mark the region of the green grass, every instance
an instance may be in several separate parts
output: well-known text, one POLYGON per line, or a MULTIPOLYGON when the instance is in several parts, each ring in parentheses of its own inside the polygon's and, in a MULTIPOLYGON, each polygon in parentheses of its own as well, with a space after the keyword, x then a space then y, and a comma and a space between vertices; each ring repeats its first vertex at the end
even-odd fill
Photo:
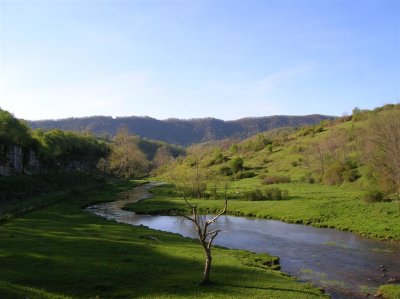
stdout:
MULTIPOLYGON (((287 222, 308 224, 319 227, 329 227, 354 232, 371 238, 393 240, 400 241, 400 218, 397 205, 391 202, 383 202, 368 204, 359 199, 361 192, 353 189, 350 184, 338 187, 319 184, 288 183, 272 185, 288 190, 291 199, 278 201, 249 201, 234 199, 228 202, 228 213, 233 215, 248 216, 263 218, 277 219, 287 222)), ((155 189, 156 198, 141 201, 126 207, 139 213, 162 214, 176 214, 188 212, 185 202, 173 193, 171 187, 155 189)), ((229 192, 231 196, 236 196, 246 190, 261 187, 257 179, 245 179, 232 184, 229 192)), ((199 206, 201 213, 212 213, 218 211, 223 205, 221 200, 212 200, 191 200, 199 206)))
POLYGON ((113 200, 117 193, 130 187, 129 183, 110 184, 45 208, 31 212, 0 225, 0 298, 110 298, 190 298, 194 297, 211 298, 322 298, 327 297, 318 290, 306 284, 299 283, 290 277, 264 266, 263 262, 275 259, 265 254, 259 255, 243 251, 215 248, 213 252, 213 265, 211 276, 214 284, 206 287, 197 286, 202 274, 204 259, 202 251, 197 241, 174 234, 121 224, 105 220, 82 210, 85 206, 95 203, 113 200))
POLYGON ((400 285, 397 285, 392 284, 388 285, 381 285, 378 289, 378 290, 377 294, 383 298, 388 299, 400 299, 400 285))
POLYGON ((87 190, 98 187, 103 182, 85 173, 74 171, 72 172, 63 172, 40 174, 3 177, 0 177, 0 222, 4 221, 23 214, 29 211, 47 206, 63 200, 67 198, 74 197, 87 190))

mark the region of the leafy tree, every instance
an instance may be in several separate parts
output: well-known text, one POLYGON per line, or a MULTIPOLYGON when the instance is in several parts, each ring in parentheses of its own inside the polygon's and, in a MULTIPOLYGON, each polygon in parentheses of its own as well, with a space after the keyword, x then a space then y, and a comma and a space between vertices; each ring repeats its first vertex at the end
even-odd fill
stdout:
POLYGON ((143 152, 141 152, 138 146, 138 137, 129 134, 127 127, 122 127, 114 138, 111 147, 111 153, 109 157, 109 163, 111 171, 118 176, 123 177, 127 179, 134 177, 138 177, 142 176, 146 174, 148 169, 149 163, 145 156, 143 152))

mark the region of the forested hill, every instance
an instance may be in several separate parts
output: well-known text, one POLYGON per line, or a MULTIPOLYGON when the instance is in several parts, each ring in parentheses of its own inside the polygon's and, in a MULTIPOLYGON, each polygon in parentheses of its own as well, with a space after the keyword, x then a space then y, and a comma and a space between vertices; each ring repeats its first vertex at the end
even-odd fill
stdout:
POLYGON ((291 126, 298 126, 314 124, 326 119, 330 119, 333 117, 315 114, 304 116, 273 116, 254 118, 247 118, 231 121, 227 121, 211 118, 207 118, 184 120, 177 119, 159 120, 148 117, 119 117, 115 118, 103 116, 98 116, 79 118, 71 118, 55 120, 28 121, 29 126, 34 129, 40 128, 45 130, 57 128, 64 130, 81 132, 88 131, 100 136, 109 135, 114 136, 119 128, 124 125, 128 127, 130 132, 145 138, 150 139, 159 140, 174 144, 185 145, 213 140, 217 140, 234 137, 241 138, 245 138, 260 132, 282 127, 291 126))

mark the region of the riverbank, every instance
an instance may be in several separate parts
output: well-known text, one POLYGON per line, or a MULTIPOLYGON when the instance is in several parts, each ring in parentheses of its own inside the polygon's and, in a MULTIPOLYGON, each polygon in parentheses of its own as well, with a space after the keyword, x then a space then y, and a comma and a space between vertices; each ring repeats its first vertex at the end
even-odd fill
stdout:
POLYGON ((0 225, 0 298, 15 298, 102 298, 187 298, 192 297, 213 298, 327 298, 319 289, 314 288, 307 284, 298 283, 295 279, 262 265, 270 256, 252 254, 245 251, 215 248, 211 278, 215 283, 207 287, 197 287, 203 269, 204 257, 197 241, 174 234, 121 224, 105 220, 81 209, 86 206, 115 199, 117 193, 133 187, 133 182, 123 182, 118 184, 106 184, 96 190, 90 190, 48 207, 31 212, 0 225))
MULTIPOLYGON (((318 227, 327 227, 356 233, 362 236, 380 240, 400 241, 400 217, 397 205, 391 202, 367 203, 356 197, 358 194, 354 190, 314 184, 275 184, 280 188, 289 190, 290 200, 260 201, 249 201, 237 199, 230 200, 228 206, 228 213, 232 215, 281 220, 285 222, 312 225, 318 227)), ((188 213, 189 209, 183 199, 177 195, 172 185, 164 185, 153 190, 155 198, 127 206, 126 208, 140 214, 151 214, 166 215, 188 213)), ((192 203, 197 204, 200 212, 205 214, 218 212, 222 205, 221 200, 202 200, 192 199, 192 203)), ((247 186, 243 181, 231 185, 231 193, 235 190, 243 191, 253 186, 247 186)))

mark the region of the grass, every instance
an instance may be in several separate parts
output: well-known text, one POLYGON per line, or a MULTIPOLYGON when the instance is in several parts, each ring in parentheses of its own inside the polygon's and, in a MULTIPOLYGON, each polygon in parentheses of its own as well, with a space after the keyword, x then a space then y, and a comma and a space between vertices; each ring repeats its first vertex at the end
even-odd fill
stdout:
POLYGON ((389 284, 387 285, 381 285, 378 289, 377 295, 383 297, 381 298, 390 299, 400 299, 400 285, 389 284))
MULTIPOLYGON (((273 185, 289 191, 290 199, 277 201, 249 201, 234 199, 229 201, 228 208, 228 213, 234 215, 276 219, 291 223, 301 223, 321 227, 329 227, 347 231, 351 231, 370 238, 400 241, 400 218, 397 205, 391 202, 383 202, 368 204, 359 199, 361 192, 353 189, 350 185, 343 185, 338 187, 319 184, 288 183, 273 185)), ((188 212, 185 202, 174 193, 171 186, 157 188, 154 192, 156 197, 150 200, 144 200, 128 206, 127 208, 143 214, 179 214, 188 212)), ((229 194, 234 197, 247 190, 260 187, 258 180, 254 179, 246 179, 232 183, 229 194)), ((222 200, 212 200, 192 200, 203 213, 213 213, 222 208, 222 200)))
POLYGON ((200 297, 205 298, 326 298, 319 289, 297 282, 290 277, 264 266, 264 262, 275 259, 265 254, 260 255, 242 251, 225 249, 217 247, 213 250, 213 265, 211 276, 214 284, 206 287, 198 287, 203 268, 204 259, 202 251, 197 241, 174 234, 111 222, 86 212, 81 208, 95 203, 113 200, 117 193, 131 187, 131 183, 109 184, 73 197, 48 207, 33 211, 0 225, 0 298, 176 298, 200 297))
POLYGON ((29 211, 47 206, 63 200, 67 198, 73 197, 85 191, 99 186, 101 181, 93 177, 81 172, 73 171, 75 172, 61 172, 41 174, 4 177, 0 177, 0 222, 4 221, 23 214, 29 211))

